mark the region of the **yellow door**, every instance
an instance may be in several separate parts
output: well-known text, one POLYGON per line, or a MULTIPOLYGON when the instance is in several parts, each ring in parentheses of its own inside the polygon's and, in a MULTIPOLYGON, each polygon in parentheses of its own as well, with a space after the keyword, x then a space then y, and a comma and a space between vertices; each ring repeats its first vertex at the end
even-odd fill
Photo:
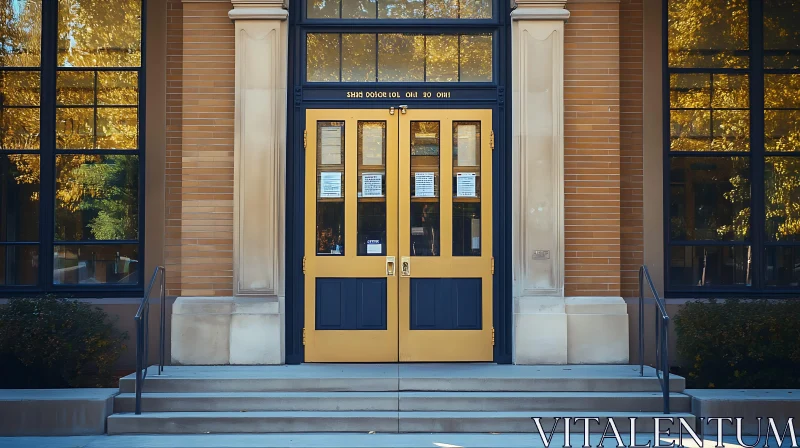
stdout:
POLYGON ((308 110, 306 127, 305 256, 305 361, 310 362, 393 362, 398 360, 397 278, 393 258, 397 253, 397 118, 385 109, 377 110, 308 110))
POLYGON ((399 255, 400 361, 491 361, 493 357, 492 302, 492 219, 491 110, 410 110, 400 117, 399 255))
POLYGON ((306 362, 474 361, 491 361, 493 357, 492 300, 492 268, 491 110, 408 110, 401 113, 378 109, 370 110, 307 110, 306 137, 305 319, 304 340, 306 362))

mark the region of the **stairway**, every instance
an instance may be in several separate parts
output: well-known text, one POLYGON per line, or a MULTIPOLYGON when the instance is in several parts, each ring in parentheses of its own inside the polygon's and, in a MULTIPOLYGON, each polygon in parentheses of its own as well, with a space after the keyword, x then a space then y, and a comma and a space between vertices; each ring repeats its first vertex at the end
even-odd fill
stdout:
MULTIPOLYGON (((265 366, 167 367, 160 377, 152 367, 143 390, 142 415, 135 415, 134 377, 120 379, 120 393, 114 400, 114 414, 108 418, 107 431, 112 434, 299 433, 307 432, 446 433, 505 433, 538 431, 531 417, 540 417, 543 428, 549 432, 556 417, 599 417, 602 422, 590 426, 591 432, 602 432, 608 417, 613 417, 620 432, 629 432, 629 417, 641 417, 635 429, 640 433, 653 430, 653 418, 662 416, 662 395, 654 370, 646 369, 644 377, 638 377, 638 366, 525 366, 478 364, 381 364, 359 365, 306 364, 297 366, 265 366)), ((671 417, 684 417, 692 424, 690 397, 683 394, 684 378, 671 376, 671 417)), ((583 422, 572 426, 572 433, 583 433, 583 422)))

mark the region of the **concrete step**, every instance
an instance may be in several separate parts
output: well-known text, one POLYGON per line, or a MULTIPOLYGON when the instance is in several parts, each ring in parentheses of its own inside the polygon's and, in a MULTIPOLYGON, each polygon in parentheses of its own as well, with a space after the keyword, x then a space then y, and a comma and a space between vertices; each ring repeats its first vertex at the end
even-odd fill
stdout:
MULTIPOLYGON (((284 411, 555 411, 605 411, 658 412, 662 410, 662 396, 659 392, 400 392, 206 392, 202 393, 143 393, 143 412, 195 412, 284 411)), ((125 393, 117 396, 114 401, 114 412, 134 412, 135 394, 125 393)), ((690 397, 674 392, 671 396, 671 408, 673 412, 689 412, 691 405, 690 397)))
MULTIPOLYGON (((647 368, 644 377, 639 377, 637 366, 528 366, 481 364, 448 364, 318 365, 303 364, 295 366, 222 366, 206 367, 168 366, 162 375, 156 375, 156 369, 150 368, 144 388, 145 392, 193 393, 198 392, 342 392, 441 391, 528 392, 657 392, 661 390, 659 381, 652 368, 647 368)), ((135 389, 134 377, 130 375, 120 380, 120 393, 133 393, 135 389)), ((670 390, 681 393, 685 386, 684 378, 673 376, 670 381, 670 390)))
MULTIPOLYGON (((550 431, 556 418, 593 417, 591 412, 469 412, 394 412, 386 411, 364 412, 168 412, 144 413, 138 416, 130 413, 116 414, 108 418, 107 434, 191 434, 236 433, 337 432, 364 432, 391 433, 397 432, 420 433, 506 433, 537 432, 536 426, 531 417, 539 417, 544 431, 550 431)), ((630 417, 637 417, 636 433, 653 432, 654 417, 668 417, 658 413, 612 412, 597 412, 599 424, 592 422, 589 432, 602 433, 608 418, 614 418, 618 432, 630 432, 630 417)), ((694 417, 687 413, 674 413, 667 416, 673 418, 683 417, 694 428, 694 417)), ((573 433, 583 433, 583 422, 571 426, 573 433)), ((673 424, 664 424, 662 428, 677 431, 678 425, 677 421, 673 424)), ((563 419, 555 429, 563 434, 563 419)))

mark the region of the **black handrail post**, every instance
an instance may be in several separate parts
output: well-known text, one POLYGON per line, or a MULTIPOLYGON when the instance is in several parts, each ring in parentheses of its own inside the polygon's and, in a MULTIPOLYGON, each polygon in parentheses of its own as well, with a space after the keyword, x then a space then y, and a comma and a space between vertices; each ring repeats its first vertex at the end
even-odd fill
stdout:
POLYGON ((663 333, 662 338, 662 361, 663 363, 662 368, 664 380, 664 387, 662 388, 664 396, 664 413, 669 415, 670 411, 669 401, 670 387, 669 377, 670 375, 669 368, 668 345, 669 316, 665 316, 663 322, 662 329, 663 333))
POLYGON ((163 370, 164 363, 166 322, 165 317, 165 268, 157 265, 134 318, 136 325, 136 362, 135 385, 135 415, 141 414, 141 399, 144 382, 148 373, 149 349, 149 333, 150 299, 152 289, 160 272, 161 276, 160 289, 161 308, 160 321, 158 374, 160 375, 163 370))
POLYGON ((643 269, 641 266, 638 273, 639 281, 639 292, 638 313, 639 321, 638 325, 639 335, 639 353, 640 375, 643 378, 644 354, 644 334, 643 336, 644 328, 644 294, 643 273, 643 269))

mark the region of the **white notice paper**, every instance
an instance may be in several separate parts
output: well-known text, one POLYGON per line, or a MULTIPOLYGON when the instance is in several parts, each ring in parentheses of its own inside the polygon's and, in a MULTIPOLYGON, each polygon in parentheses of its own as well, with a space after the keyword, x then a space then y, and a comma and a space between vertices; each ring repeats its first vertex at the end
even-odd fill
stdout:
POLYGON ((342 197, 342 172, 320 172, 320 189, 319 198, 338 198, 342 197))
POLYGON ((434 172, 416 172, 415 175, 415 197, 435 197, 434 180, 434 172))
POLYGON ((457 173, 457 197, 476 197, 476 173, 457 173))
POLYGON ((321 152, 321 163, 327 165, 338 165, 342 163, 342 128, 338 126, 323 126, 320 128, 321 152))
POLYGON ((370 166, 383 165, 383 126, 379 123, 364 123, 362 129, 362 165, 370 166))
POLYGON ((380 241, 381 240, 367 240, 367 254, 381 254, 382 252, 382 245, 380 241))
POLYGON ((362 173, 362 180, 361 197, 383 197, 382 184, 382 173, 362 173))
POLYGON ((459 124, 457 130, 457 162, 458 166, 477 166, 477 126, 475 125, 459 124))

